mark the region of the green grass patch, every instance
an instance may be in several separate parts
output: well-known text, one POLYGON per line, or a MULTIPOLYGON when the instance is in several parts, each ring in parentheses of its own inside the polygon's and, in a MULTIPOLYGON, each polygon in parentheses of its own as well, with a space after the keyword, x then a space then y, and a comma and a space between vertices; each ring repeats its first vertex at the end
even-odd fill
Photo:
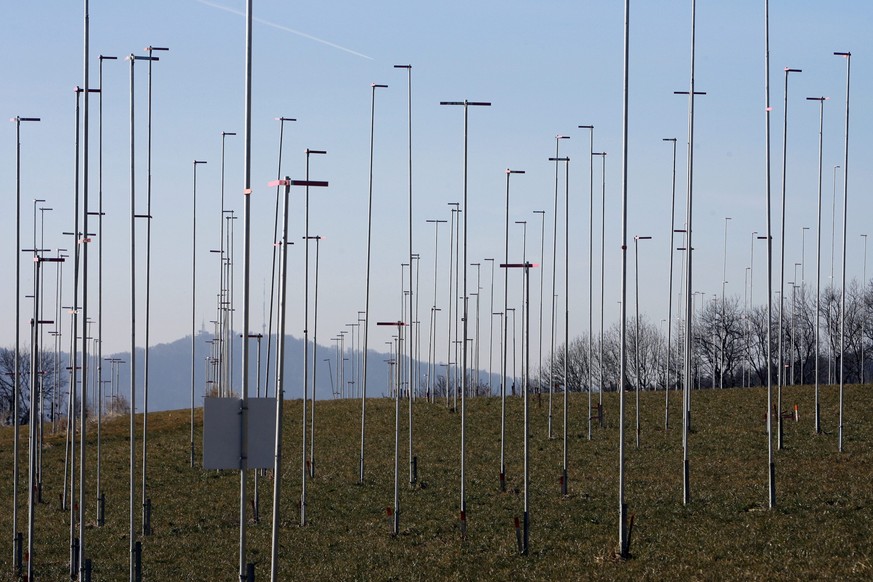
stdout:
MULTIPOLYGON (((587 440, 587 394, 570 397, 569 496, 560 496, 562 446, 561 395, 554 395, 553 439, 547 439, 548 396, 531 400, 530 462, 531 553, 518 556, 512 520, 522 515, 522 399, 508 399, 507 442, 507 493, 499 492, 500 399, 476 398, 467 401, 467 536, 459 530, 459 462, 460 418, 441 403, 415 402, 414 436, 420 483, 413 489, 408 484, 406 402, 401 421, 401 533, 394 538, 386 508, 393 504, 394 404, 381 398, 368 401, 365 484, 357 484, 360 440, 360 401, 317 401, 315 478, 308 481, 308 525, 300 528, 298 515, 301 475, 301 401, 286 402, 280 545, 280 579, 308 580, 769 579, 873 579, 873 488, 872 484, 873 396, 869 387, 849 386, 845 392, 844 453, 837 453, 838 389, 822 387, 823 434, 813 434, 813 388, 785 387, 783 398, 787 410, 799 405, 800 421, 784 420, 784 449, 776 452, 777 508, 767 509, 766 392, 762 389, 704 390, 693 394, 690 444, 691 504, 682 505, 682 441, 680 396, 671 394, 671 429, 664 430, 664 392, 642 393, 641 447, 634 447, 634 395, 625 396, 626 501, 635 519, 630 560, 616 561, 618 526, 618 394, 604 394, 605 428, 594 427, 592 441, 587 440)), ((142 538, 144 580, 235 580, 238 560, 239 473, 189 468, 189 411, 172 411, 149 416, 149 492, 153 505, 153 535, 142 538)), ((102 486, 106 494, 106 526, 96 528, 96 425, 89 426, 87 539, 94 580, 126 580, 128 568, 128 417, 103 423, 102 486)), ((64 462, 64 437, 47 431, 44 459, 44 501, 36 510, 35 569, 39 580, 67 580, 69 513, 60 510, 64 462)), ((0 580, 11 580, 12 428, 0 428, 0 541, 0 580)), ((248 560, 256 563, 258 581, 269 577, 273 480, 269 475, 259 478, 260 522, 249 519, 248 560)), ((22 436, 20 492, 27 489, 27 429, 22 436)), ((137 524, 140 528, 141 436, 137 435, 137 524)), ((26 532, 27 503, 20 503, 19 525, 26 532)), ((198 455, 203 416, 196 411, 198 455)))

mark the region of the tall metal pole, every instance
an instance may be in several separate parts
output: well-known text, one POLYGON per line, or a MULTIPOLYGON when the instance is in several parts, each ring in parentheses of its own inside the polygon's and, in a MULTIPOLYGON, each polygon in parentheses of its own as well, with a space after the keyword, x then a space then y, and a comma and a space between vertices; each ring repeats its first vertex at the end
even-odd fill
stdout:
POLYGON ((672 331, 673 325, 672 314, 673 274, 675 239, 675 214, 676 192, 676 168, 677 138, 663 138, 662 141, 672 143, 671 203, 670 237, 669 248, 669 260, 668 303, 667 332, 666 367, 665 376, 665 412, 664 416, 665 430, 669 430, 669 402, 672 341, 672 331))
POLYGON ((588 309, 588 355, 587 388, 588 393, 587 434, 588 441, 592 439, 592 416, 591 412, 592 406, 593 368, 593 254, 594 210, 593 169, 593 145, 594 125, 580 125, 579 128, 589 130, 589 230, 589 254, 588 258, 589 268, 588 309))
MULTIPOLYGON (((75 499, 76 491, 76 469, 75 465, 76 453, 75 424, 79 363, 78 356, 78 341, 79 287, 80 229, 79 222, 80 182, 80 103, 83 90, 77 86, 74 90, 76 94, 75 146, 74 197, 74 226, 72 234, 74 238, 73 257, 73 299, 70 311, 71 318, 70 359, 70 373, 69 405, 67 419, 67 432, 70 450, 70 486, 68 499, 70 500, 69 531, 70 552, 69 557, 69 571, 71 578, 77 576, 76 562, 78 558, 76 534, 76 522, 77 516, 75 499)), ((33 518, 34 512, 31 507, 28 512, 31 517, 28 534, 29 563, 28 570, 28 579, 31 578, 33 518)), ((33 454, 33 440, 31 440, 31 454, 33 454)), ((31 473, 33 473, 33 463, 31 459, 31 473)), ((79 406, 84 407, 85 403, 81 401, 79 406)), ((31 487, 31 504, 33 500, 31 487)))
POLYGON ((408 365, 409 396, 408 401, 409 463, 409 486, 414 486, 416 480, 415 475, 413 444, 413 406, 415 354, 415 337, 411 327, 417 319, 414 315, 414 301, 417 296, 413 291, 413 185, 412 162, 412 110, 411 65, 395 65, 394 68, 407 70, 407 108, 408 130, 408 197, 409 201, 408 214, 408 223, 409 235, 408 240, 409 262, 409 312, 408 319, 410 323, 408 365))
MULTIPOLYGON (((80 102, 83 89, 76 87, 76 112, 75 131, 76 139, 74 201, 74 226, 72 234, 74 238, 73 257, 73 297, 71 313, 71 383, 70 388, 71 400, 68 421, 70 440, 70 457, 71 461, 70 478, 70 556, 69 564, 71 577, 77 576, 76 561, 80 555, 77 550, 76 523, 78 517, 74 500, 76 496, 75 433, 75 418, 76 414, 75 393, 78 388, 79 374, 79 355, 78 340, 86 335, 84 331, 79 335, 79 319, 80 297, 79 293, 80 259, 80 245, 82 233, 80 229, 80 152, 80 102)), ((85 408, 85 401, 80 399, 80 407, 85 408)), ((31 547, 29 533, 29 548, 31 547)))
POLYGON ((555 161, 555 180, 554 213, 552 261, 551 318, 550 333, 551 337, 550 352, 549 392, 547 438, 552 439, 552 397, 556 382, 554 373, 556 326, 556 281, 558 225, 559 173, 559 164, 560 156, 559 152, 560 140, 571 138, 560 134, 555 136, 556 149, 554 158, 550 158, 550 161, 555 161))
POLYGON ((191 341, 191 398, 190 421, 190 467, 194 468, 195 449, 194 438, 194 419, 195 397, 195 362, 196 340, 196 217, 197 169, 198 164, 204 164, 208 162, 204 161, 193 160, 192 221, 192 289, 191 328, 192 332, 191 341))
POLYGON ((638 449, 640 445, 640 402, 639 398, 641 379, 640 356, 639 296, 639 275, 638 244, 640 240, 651 240, 651 236, 638 236, 634 236, 635 267, 635 364, 636 388, 635 386, 636 413, 635 418, 636 448, 638 449))
MULTIPOLYGON (((569 359, 570 355, 569 348, 569 306, 570 302, 569 283, 569 166, 570 157, 565 157, 563 161, 565 162, 565 220, 564 238, 565 246, 564 252, 565 264, 564 280, 565 284, 564 350, 563 375, 563 416, 562 420, 563 430, 562 482, 562 494, 566 495, 568 491, 568 461, 569 447, 568 438, 569 430, 568 423, 569 419, 568 410, 568 395, 570 390, 569 369, 569 359)), ((529 270, 526 266, 525 275, 527 279, 529 270)))
POLYGON ((464 232, 463 255, 463 319, 461 383, 461 432, 460 465, 461 478, 460 487, 460 519, 463 532, 466 528, 466 494, 465 487, 466 419, 465 408, 467 384, 467 350, 468 324, 467 301, 468 297, 467 286, 467 269, 468 261, 467 254, 468 230, 467 226, 469 213, 468 198, 468 117, 469 106, 490 106, 491 102, 475 102, 466 100, 462 102, 441 102, 440 105, 464 105, 464 192, 464 232))
MULTIPOLYGON (((79 517, 79 579, 84 581, 85 573, 86 540, 85 515, 87 497, 86 492, 86 437, 87 429, 86 418, 88 366, 88 346, 85 322, 88 321, 88 243, 90 242, 88 226, 89 204, 89 82, 89 58, 90 54, 89 33, 89 1, 84 0, 83 37, 83 78, 84 91, 83 124, 83 157, 82 180, 83 204, 83 231, 81 241, 78 232, 75 233, 76 245, 82 244, 82 328, 82 378, 80 420, 80 462, 79 517)), ((34 331, 38 330, 39 320, 35 317, 34 331)), ((36 376, 32 376, 30 384, 35 385, 36 376)), ((39 302, 36 294, 33 302, 39 302)), ((32 354, 33 359, 39 354, 32 354)), ((37 264, 36 269, 38 274, 39 268, 37 264)), ((78 201, 76 211, 78 212, 78 201)), ((78 260, 76 267, 78 271, 78 260)))
POLYGON ((221 211, 220 218, 220 241, 219 252, 220 266, 218 318, 218 330, 219 340, 218 355, 219 359, 218 368, 218 392, 221 397, 229 395, 232 382, 227 371, 229 357, 228 350, 233 351, 228 340, 229 334, 227 313, 233 308, 231 295, 227 289, 227 262, 225 258, 226 250, 230 255, 230 248, 226 240, 225 216, 226 212, 225 205, 225 149, 227 136, 236 136, 236 132, 229 132, 221 131, 220 204, 221 211))
POLYGON ((33 412, 37 406, 37 390, 36 386, 39 373, 38 364, 38 336, 39 308, 38 293, 39 295, 40 260, 38 250, 34 247, 33 268, 34 279, 33 296, 33 307, 31 323, 31 355, 30 360, 29 419, 28 423, 29 435, 29 442, 28 515, 29 519, 28 538, 28 580, 32 579, 33 570, 32 565, 33 536, 34 524, 37 478, 38 453, 36 443, 37 435, 36 424, 33 419, 33 412))
MULTIPOLYGON (((601 172, 602 176, 601 199, 601 223, 600 292, 600 323, 599 346, 599 363, 598 367, 599 373, 599 399, 598 406, 600 411, 602 411, 603 402, 604 378, 604 322, 605 300, 605 211, 606 191, 605 186, 606 176, 605 167, 607 152, 593 152, 591 156, 597 156, 601 157, 601 172)), ((604 423, 602 413, 600 414, 600 426, 603 427, 604 423)))
POLYGON ((274 450, 274 485, 273 489, 271 561, 271 582, 276 582, 280 579, 278 569, 278 560, 280 517, 280 498, 282 475, 282 450, 283 412, 285 369, 285 338, 287 283, 288 226, 290 179, 286 177, 283 184, 276 184, 284 186, 283 216, 282 227, 280 267, 281 274, 279 288, 277 356, 278 360, 276 372, 277 376, 276 401, 276 426, 274 450))
POLYGON ((771 148, 770 125, 770 66, 769 43, 769 0, 764 1, 765 46, 765 174, 766 213, 767 231, 767 325, 766 340, 767 344, 765 364, 767 368, 767 429, 768 451, 768 505, 770 509, 776 507, 776 498, 775 465, 773 456, 772 421, 773 416, 772 405, 772 342, 771 338, 772 308, 772 240, 771 199, 771 167, 770 152, 771 148))
POLYGON ((13 558, 12 563, 17 565, 17 570, 20 574, 21 564, 17 557, 22 553, 18 537, 18 494, 19 472, 20 418, 19 402, 20 398, 20 299, 21 295, 20 276, 21 224, 20 206, 21 192, 21 149, 20 130, 21 122, 38 122, 41 118, 16 116, 13 120, 16 125, 16 245, 14 250, 15 256, 15 278, 16 282, 15 303, 15 345, 13 399, 13 429, 14 433, 13 456, 13 509, 12 514, 13 558))
POLYGON ((676 94, 688 94, 688 144, 686 222, 686 287, 685 371, 683 415, 684 419, 683 436, 683 503, 687 505, 690 501, 690 477, 688 453, 688 440, 690 429, 692 369, 692 319, 693 315, 692 276, 692 266, 693 248, 692 241, 693 175, 694 125, 694 108, 696 95, 701 94, 695 91, 695 67, 696 29, 696 0, 691 1, 691 38, 690 81, 689 92, 676 92, 676 94))
MULTIPOLYGON (((281 242, 278 235, 279 219, 280 186, 277 186, 276 191, 273 232, 273 241, 271 271, 271 282, 268 323, 267 338, 267 347, 265 377, 265 397, 268 396, 268 387, 270 384, 270 369, 272 349, 273 319, 273 311, 275 303, 275 293, 277 250, 281 247, 281 242)), ((277 174, 276 178, 278 181, 281 177, 282 156, 284 132, 284 123, 287 121, 297 121, 293 118, 279 117, 274 120, 279 121, 280 131, 278 153, 277 174)))
POLYGON ((624 34, 623 93, 622 180, 622 221, 621 234, 622 238, 621 257, 621 290, 620 343, 619 392, 619 529, 619 554, 624 560, 629 554, 629 540, 626 521, 627 507, 625 503, 624 448, 624 389, 626 374, 626 361, 625 347, 626 337, 627 283, 626 278, 627 262, 627 179, 629 80, 629 42, 630 0, 625 0, 624 34))
MULTIPOLYGON (((723 320, 725 312, 725 287, 728 282, 726 278, 727 254, 727 245, 728 223, 733 218, 729 217, 725 217, 724 236, 723 269, 721 303, 721 319, 723 320)), ((723 382, 724 378, 724 346, 722 346, 720 350, 719 369, 719 388, 722 389, 724 388, 723 382)))
MULTIPOLYGON (((146 250, 145 319, 144 328, 145 336, 143 374, 143 441, 142 464, 142 530, 144 537, 151 534, 150 522, 151 504, 147 487, 148 449, 148 405, 150 370, 150 297, 151 263, 150 259, 151 243, 151 185, 152 181, 151 166, 152 134, 152 66, 153 60, 149 59, 148 64, 147 133, 147 198, 146 225, 146 250)), ((168 51, 167 47, 155 47, 149 46, 144 49, 150 58, 153 51, 168 51)))
POLYGON ((429 359, 428 366, 428 375, 427 394, 429 402, 433 402, 433 395, 432 390, 435 367, 435 351, 436 334, 435 330, 436 324, 437 298, 437 285, 438 253, 438 238, 439 224, 447 222, 445 220, 427 219, 426 223, 433 223, 435 228, 434 261, 434 273, 433 302, 431 312, 430 332, 428 354, 429 359))
MULTIPOLYGON (((508 330, 508 325, 502 325, 503 336, 501 365, 502 369, 501 392, 501 438, 499 483, 501 491, 505 491, 506 466, 505 461, 505 441, 506 407, 507 364, 508 330)), ((506 187, 504 263, 509 263, 508 253, 509 247, 509 216, 510 194, 510 175, 515 174, 525 174, 524 170, 512 170, 507 168, 505 172, 506 176, 506 187)), ((504 270, 504 314, 508 313, 508 270, 504 270)))
POLYGON ((843 225, 841 290, 840 327, 840 355, 839 378, 839 426, 838 451, 843 452, 843 437, 844 381, 845 308, 846 266, 848 181, 849 130, 850 77, 851 52, 835 52, 834 55, 844 57, 846 61, 846 89, 844 153, 843 168, 843 225))
MULTIPOLYGON (((861 375, 860 379, 862 386, 865 382, 864 336, 865 332, 866 317, 861 317, 861 338, 860 342, 861 358, 861 375)), ((862 293, 865 293, 867 289, 867 279, 866 275, 867 265, 867 234, 860 234, 864 241, 863 265, 862 278, 862 286, 861 284, 862 293)))
POLYGON ((377 88, 388 88, 383 84, 371 84, 371 111, 368 198, 367 263, 366 273, 363 342, 363 356, 361 399, 361 439, 359 471, 359 483, 364 484, 365 455, 366 399, 368 352, 368 341, 370 293, 371 250, 372 234, 372 213, 373 179, 374 135, 375 105, 375 94, 377 88))
MULTIPOLYGON (((309 333, 308 329, 309 323, 309 242, 310 238, 309 229, 309 177, 310 155, 314 154, 323 155, 328 153, 324 150, 313 150, 308 148, 304 151, 306 155, 305 172, 304 215, 305 224, 304 245, 304 322, 304 349, 302 431, 301 493, 300 502, 300 526, 306 526, 306 488, 309 469, 307 465, 307 409, 309 390, 309 333)), ((314 402, 314 383, 312 390, 314 402)))
POLYGON ((98 384, 100 391, 98 402, 97 448, 96 490, 98 513, 97 524, 100 528, 104 523, 105 506, 101 483, 102 455, 102 434, 103 396, 102 392, 103 380, 103 338, 102 334, 103 324, 103 230, 102 225, 104 213, 103 208, 103 193, 102 180, 103 158, 103 60, 117 60, 118 57, 99 55, 98 79, 99 87, 98 110, 98 341, 97 370, 98 384))
POLYGON ((473 395, 478 395, 479 379, 479 358, 480 334, 479 323, 481 279, 481 262, 476 262, 469 265, 476 268, 477 273, 476 284, 477 291, 469 294, 476 297, 476 322, 474 330, 473 346, 473 370, 475 370, 475 380, 473 388, 473 395))
POLYGON ((140 57, 130 54, 126 59, 130 64, 129 82, 130 104, 130 119, 129 123, 130 145, 130 317, 131 324, 130 347, 130 372, 129 465, 129 582, 135 582, 136 555, 135 508, 135 431, 136 391, 135 386, 136 366, 136 286, 135 221, 136 217, 135 174, 135 103, 134 94, 135 78, 134 67, 136 60, 149 59, 153 57, 140 57))
POLYGON ((309 476, 314 479, 315 469, 315 415, 317 368, 318 357, 317 350, 318 346, 317 339, 318 309, 318 283, 320 241, 322 238, 319 234, 312 237, 316 243, 314 281, 313 335, 312 378, 312 399, 310 411, 310 446, 309 469, 309 476))
MULTIPOLYGON (((521 333, 522 339, 525 335, 525 311, 526 307, 524 303, 524 297, 525 281, 523 276, 520 296, 521 302, 521 333)), ((522 351, 520 355, 521 363, 521 382, 524 383, 528 381, 529 377, 529 372, 525 364, 525 345, 522 341, 521 347, 522 351)), ((526 250, 526 243, 527 221, 515 221, 515 224, 522 225, 522 258, 523 262, 527 263, 526 250)), ((513 354, 515 358, 515 352, 513 354)))
MULTIPOLYGON (((250 244, 251 222, 251 152, 252 70, 252 40, 253 0, 246 0, 246 46, 244 114, 243 195, 244 199, 243 276, 243 322, 242 337, 247 338, 250 332, 250 244)), ((239 513, 240 527, 239 578, 241 582, 247 582, 246 545, 246 530, 247 482, 246 478, 248 447, 248 398, 249 376, 249 350, 245 348, 242 352, 241 415, 241 445, 239 513)))
MULTIPOLYGON (((784 68, 784 94, 782 168, 781 195, 782 202, 781 211, 780 278, 780 292, 784 297, 785 274, 785 221, 787 154, 788 103, 789 73, 802 72, 800 69, 784 68)), ((779 308, 778 333, 777 384, 777 422, 778 426, 777 449, 781 450, 783 446, 782 390, 785 382, 783 360, 783 301, 780 301, 779 308)))
MULTIPOLYGON (((542 343, 543 321, 543 304, 544 276, 542 268, 540 271, 540 291, 539 304, 538 355, 537 388, 538 395, 542 392, 543 379, 542 368, 542 343)), ((544 254, 545 232, 545 216, 546 212, 543 210, 534 210, 533 213, 541 216, 541 251, 539 261, 541 266, 545 260, 544 254)), ((493 312, 493 304, 491 308, 493 312)))
POLYGON ((488 386, 488 391, 489 395, 493 394, 492 388, 493 376, 493 321, 494 299, 494 270, 495 258, 485 258, 484 260, 491 263, 491 270, 490 279, 491 283, 490 298, 489 313, 492 314, 489 318, 489 363, 488 386))
POLYGON ((452 385, 451 379, 452 349, 452 337, 451 332, 452 328, 453 312, 452 308, 453 302, 453 263, 455 262, 453 250, 455 238, 455 231, 456 217, 460 203, 452 202, 449 205, 454 207, 450 211, 449 262, 449 289, 447 297, 448 307, 447 345, 446 372, 446 407, 449 408, 450 397, 450 393, 452 385))
MULTIPOLYGON (((529 382, 526 378, 523 385, 524 407, 524 486, 523 543, 522 554, 527 556, 529 549, 530 512, 529 495, 529 467, 530 463, 529 440, 530 431, 529 426, 529 382)), ((530 263, 525 261, 523 267, 523 273, 525 281, 525 307, 524 312, 527 319, 525 326, 525 367, 529 375, 530 363, 530 315, 529 302, 530 290, 529 277, 530 263)), ((566 442, 566 377, 564 390, 565 398, 564 419, 565 433, 565 444, 566 442)), ((566 447, 565 450, 565 477, 564 482, 566 487, 566 447)))

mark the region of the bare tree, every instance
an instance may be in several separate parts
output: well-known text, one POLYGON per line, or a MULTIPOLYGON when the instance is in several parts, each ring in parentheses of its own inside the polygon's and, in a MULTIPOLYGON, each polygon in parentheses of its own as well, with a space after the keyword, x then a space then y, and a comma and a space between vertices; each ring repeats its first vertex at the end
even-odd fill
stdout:
MULTIPOLYGON (((0 348, 0 416, 5 424, 12 424, 14 408, 14 385, 15 353, 14 349, 0 348)), ((43 410, 51 414, 51 405, 55 391, 56 377, 60 377, 61 387, 67 384, 64 373, 56 374, 54 353, 44 351, 40 354, 38 366, 43 403, 43 410)), ((19 424, 28 424, 31 416, 30 405, 30 388, 31 384, 30 369, 30 352, 22 351, 19 355, 19 374, 20 382, 19 405, 19 424)))

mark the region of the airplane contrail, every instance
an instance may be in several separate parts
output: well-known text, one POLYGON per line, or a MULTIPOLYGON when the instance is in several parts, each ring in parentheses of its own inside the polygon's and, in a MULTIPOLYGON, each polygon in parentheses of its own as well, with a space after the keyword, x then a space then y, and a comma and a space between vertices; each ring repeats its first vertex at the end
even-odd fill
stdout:
MULTIPOLYGON (((365 59, 374 60, 374 58, 353 50, 328 41, 288 27, 253 16, 253 21, 273 28, 294 34, 299 36, 340 50, 365 59)), ((205 0, 195 0, 204 5, 238 15, 245 16, 245 12, 205 0)))

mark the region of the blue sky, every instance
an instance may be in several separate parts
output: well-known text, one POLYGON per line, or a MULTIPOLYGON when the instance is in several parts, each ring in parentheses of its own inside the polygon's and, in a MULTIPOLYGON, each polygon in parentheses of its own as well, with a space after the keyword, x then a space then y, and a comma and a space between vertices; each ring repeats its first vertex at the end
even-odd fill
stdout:
MULTIPOLYGON (((371 82, 390 85, 376 95, 372 320, 396 319, 400 313, 400 263, 405 260, 407 207, 406 74, 392 65, 412 63, 415 249, 421 255, 420 318, 427 324, 433 278, 433 229, 425 219, 449 219, 448 203, 462 197, 463 114, 460 108, 439 107, 439 100, 487 100, 493 107, 470 111, 469 261, 502 256, 506 167, 528 172, 513 178, 511 220, 528 220, 528 256, 539 262, 540 222, 533 210, 547 210, 547 250, 553 216, 555 134, 571 135, 560 147, 571 159, 571 335, 588 330, 588 134, 577 125, 595 124, 595 150, 607 151, 606 320, 618 317, 623 6, 621 2, 448 1, 438 3, 321 1, 317 3, 255 2, 253 90, 252 327, 261 330, 264 294, 268 295, 274 191, 265 185, 275 177, 279 115, 299 119, 286 127, 283 174, 302 179, 305 148, 329 150, 311 161, 311 178, 331 181, 328 189, 311 193, 311 234, 322 234, 319 337, 325 343, 363 308, 371 82)), ((213 318, 218 281, 217 259, 207 251, 218 244, 221 131, 238 132, 227 140, 226 177, 227 207, 242 211, 244 29, 241 0, 130 2, 91 2, 91 86, 97 86, 98 55, 143 54, 147 45, 171 47, 153 68, 153 245, 152 342, 171 341, 189 333, 192 159, 208 160, 198 171, 198 324, 213 318)), ((771 75, 774 236, 778 236, 784 66, 804 69, 790 80, 786 265, 801 260, 801 228, 807 225, 805 282, 814 285, 818 106, 803 98, 825 95, 823 279, 830 274, 832 168, 843 160, 845 64, 833 51, 853 51, 847 274, 860 278, 863 247, 860 235, 868 226, 871 140, 871 65, 867 53, 873 6, 860 0, 828 2, 773 0, 771 4, 771 75)), ((752 231, 764 232, 763 97, 763 1, 697 2, 697 89, 708 93, 697 100, 695 150, 695 289, 711 295, 721 291, 724 218, 728 216, 727 292, 742 297, 752 231)), ((679 138, 677 223, 684 214, 687 100, 672 93, 689 87, 690 1, 632 2, 628 179, 629 240, 636 234, 654 236, 641 247, 641 308, 654 323, 666 318, 671 150, 662 137, 679 138)), ((46 247, 70 247, 60 232, 72 230, 74 86, 82 84, 82 5, 55 1, 46 3, 14 3, 6 9, 0 110, 7 116, 39 116, 43 122, 22 126, 22 238, 29 247, 33 198, 46 198, 46 247)), ((128 280, 128 63, 104 62, 105 351, 128 349, 128 280)), ((14 343, 14 123, 0 142, 2 264, 6 277, 0 293, 0 345, 14 343)), ((146 65, 137 64, 137 189, 142 213, 145 202, 146 65)), ((290 334, 302 335, 302 243, 291 250, 290 334)), ((97 98, 92 99, 91 206, 97 203, 97 98)), ((755 254, 755 301, 764 301, 764 247, 755 254)), ((294 238, 302 236, 302 192, 293 193, 294 238)), ((440 274, 445 273, 448 227, 440 230, 440 274)), ((514 227, 511 255, 521 258, 521 230, 514 227)), ((390 333, 373 328, 370 344, 381 347, 390 333)), ((30 291, 30 262, 22 262, 24 292, 30 291)), ((601 175, 597 161, 594 175, 597 219, 601 175)), ((489 272, 482 269, 483 301, 490 291, 489 272)), ((241 269, 242 227, 238 228, 238 265, 241 269)), ((29 320, 30 301, 22 302, 23 322, 29 320)), ((595 321, 599 320, 599 288, 595 286, 595 321)), ((445 308, 445 285, 440 285, 438 303, 445 308)))

